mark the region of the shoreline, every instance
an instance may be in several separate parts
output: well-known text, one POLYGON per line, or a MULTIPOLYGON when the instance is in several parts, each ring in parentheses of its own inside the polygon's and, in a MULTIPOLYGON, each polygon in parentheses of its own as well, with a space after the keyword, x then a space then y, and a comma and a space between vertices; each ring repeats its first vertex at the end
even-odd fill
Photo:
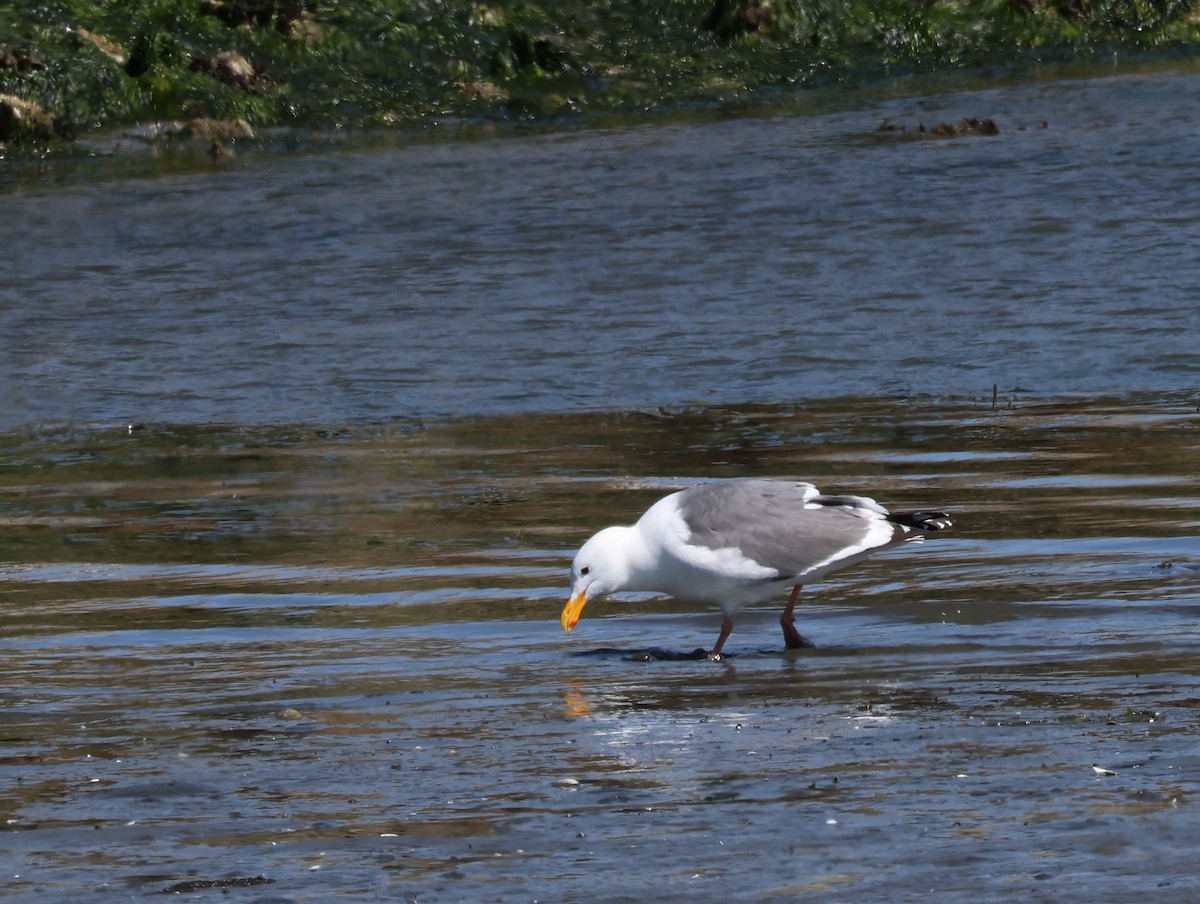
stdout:
POLYGON ((1029 72, 1041 67, 1169 65, 1192 60, 1200 41, 1200 21, 1193 4, 1167 4, 1155 21, 1122 18, 1115 4, 1023 5, 1014 0, 982 15, 960 3, 860 7, 844 4, 804 10, 793 4, 684 2, 654 14, 635 4, 599 7, 579 3, 553 7, 465 4, 443 7, 436 16, 394 0, 380 0, 370 8, 267 0, 165 0, 131 18, 95 6, 60 0, 45 7, 21 0, 0 12, 0 113, 0 152, 69 153, 73 143, 150 123, 180 123, 164 139, 198 137, 218 149, 271 128, 328 134, 510 128, 684 115, 689 112, 767 109, 813 91, 844 92, 943 77, 970 81, 979 73, 1029 72))

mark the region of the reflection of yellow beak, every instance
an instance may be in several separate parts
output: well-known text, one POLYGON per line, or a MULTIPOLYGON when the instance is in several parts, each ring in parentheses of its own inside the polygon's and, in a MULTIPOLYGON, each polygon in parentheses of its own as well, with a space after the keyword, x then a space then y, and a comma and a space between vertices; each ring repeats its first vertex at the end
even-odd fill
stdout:
POLYGON ((570 688, 565 693, 565 699, 567 714, 572 717, 580 718, 590 716, 591 714, 590 704, 583 692, 575 688, 570 688))
POLYGON ((561 616, 561 623, 564 631, 569 632, 574 628, 578 621, 582 611, 587 601, 586 593, 581 592, 570 598, 563 610, 561 616))

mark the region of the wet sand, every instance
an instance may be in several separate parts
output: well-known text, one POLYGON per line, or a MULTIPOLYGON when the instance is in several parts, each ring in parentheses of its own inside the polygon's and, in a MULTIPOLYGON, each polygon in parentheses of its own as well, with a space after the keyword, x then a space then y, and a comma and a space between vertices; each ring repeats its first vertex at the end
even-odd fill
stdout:
POLYGON ((1006 411, 980 402, 845 401, 803 407, 683 411, 673 415, 480 419, 419 429, 392 428, 98 431, 7 440, 4 542, 26 558, 0 572, 8 613, 2 640, 5 892, 16 900, 135 900, 160 891, 239 895, 246 900, 639 900, 666 895, 716 899, 910 900, 919 897, 1118 901, 1146 891, 1182 899, 1198 892, 1191 857, 1197 835, 1197 569, 1194 406, 1162 398, 1046 402, 1006 411), (630 519, 672 479, 745 472, 809 477, 827 490, 871 491, 891 505, 950 508, 957 528, 918 547, 887 553, 812 587, 799 622, 817 649, 784 653, 775 608, 755 609, 738 622, 724 664, 667 656, 711 645, 720 617, 706 608, 647 597, 594 605, 569 637, 557 625, 572 548, 595 526, 630 519))

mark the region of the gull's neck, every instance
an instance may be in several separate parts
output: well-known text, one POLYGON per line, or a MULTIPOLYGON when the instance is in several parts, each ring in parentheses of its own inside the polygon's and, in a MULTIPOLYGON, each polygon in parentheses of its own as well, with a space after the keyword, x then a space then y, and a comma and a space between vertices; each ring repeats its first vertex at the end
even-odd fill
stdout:
POLYGON ((615 554, 614 558, 620 561, 623 573, 620 579, 620 589, 634 591, 656 591, 660 589, 656 568, 658 545, 636 524, 628 527, 613 527, 606 530, 606 540, 615 554))

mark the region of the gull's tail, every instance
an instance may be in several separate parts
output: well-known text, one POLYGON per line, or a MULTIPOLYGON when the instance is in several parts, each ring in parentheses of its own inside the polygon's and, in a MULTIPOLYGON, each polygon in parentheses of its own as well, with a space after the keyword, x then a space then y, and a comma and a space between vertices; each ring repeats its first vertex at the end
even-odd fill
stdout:
POLYGON ((942 530, 952 527, 952 522, 948 514, 944 512, 922 511, 921 512, 889 514, 888 520, 903 527, 920 532, 928 532, 942 530))

